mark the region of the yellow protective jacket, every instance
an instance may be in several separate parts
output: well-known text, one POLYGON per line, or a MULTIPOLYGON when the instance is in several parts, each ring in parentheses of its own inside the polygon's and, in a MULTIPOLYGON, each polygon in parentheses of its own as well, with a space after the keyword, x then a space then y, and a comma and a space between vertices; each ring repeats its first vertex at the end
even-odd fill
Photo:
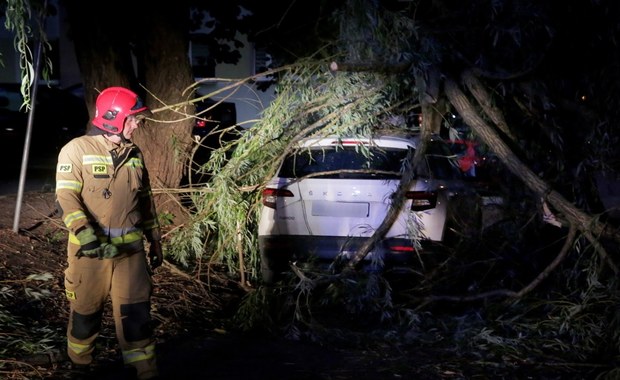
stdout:
POLYGON ((155 207, 151 191, 148 173, 145 167, 142 154, 138 147, 129 141, 118 145, 109 141, 102 135, 86 135, 74 139, 64 146, 59 154, 56 175, 56 198, 61 210, 63 221, 69 230, 69 250, 77 252, 79 242, 75 234, 84 227, 92 227, 102 242, 110 242, 119 248, 119 253, 133 253, 144 249, 143 237, 150 241, 159 240, 161 236, 155 207))

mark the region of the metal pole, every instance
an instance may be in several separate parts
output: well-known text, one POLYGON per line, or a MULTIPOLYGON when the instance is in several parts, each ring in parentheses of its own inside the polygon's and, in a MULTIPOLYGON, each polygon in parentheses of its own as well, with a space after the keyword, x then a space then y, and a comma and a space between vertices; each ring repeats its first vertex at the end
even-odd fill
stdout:
POLYGON ((42 47, 42 41, 39 39, 37 46, 34 70, 34 77, 31 86, 31 106, 28 117, 27 127, 22 160, 17 196, 13 227, 15 233, 19 232, 19 226, 22 202, 28 162, 34 115, 38 85, 38 75, 40 66, 42 47))

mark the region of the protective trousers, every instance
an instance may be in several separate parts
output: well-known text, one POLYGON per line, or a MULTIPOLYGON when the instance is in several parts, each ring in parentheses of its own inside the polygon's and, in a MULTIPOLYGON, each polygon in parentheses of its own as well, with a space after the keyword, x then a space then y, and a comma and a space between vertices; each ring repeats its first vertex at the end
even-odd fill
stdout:
POLYGON ((150 311, 150 299, 152 292, 152 282, 144 250, 128 255, 124 254, 111 259, 103 259, 74 256, 78 248, 69 243, 68 266, 65 272, 65 291, 70 304, 70 314, 67 332, 68 343, 67 350, 69 358, 76 364, 90 364, 93 359, 95 341, 100 331, 105 303, 109 295, 112 303, 116 334, 125 365, 134 367, 137 371, 138 379, 147 379, 158 375, 150 311))

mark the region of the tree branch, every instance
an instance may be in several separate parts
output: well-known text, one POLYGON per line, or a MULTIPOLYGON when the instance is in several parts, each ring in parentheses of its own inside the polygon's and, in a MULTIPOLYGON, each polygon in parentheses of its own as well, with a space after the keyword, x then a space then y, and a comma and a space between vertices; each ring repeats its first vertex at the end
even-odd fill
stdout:
POLYGON ((509 128, 500 110, 495 107, 490 100, 490 96, 478 78, 470 72, 465 72, 463 76, 464 83, 485 112, 497 127, 507 136, 515 142, 516 138, 509 128))
MULTIPOLYGON (((538 196, 545 200, 561 213, 573 225, 579 230, 592 236, 602 236, 607 233, 604 224, 576 207, 534 173, 524 164, 517 157, 495 132, 483 119, 454 81, 446 79, 445 88, 447 96, 467 124, 473 129, 476 134, 499 158, 510 172, 522 180, 524 184, 538 196)), ((613 271, 618 274, 618 268, 608 259, 607 261, 613 271)), ((620 236, 616 233, 609 237, 620 242, 620 236)))
POLYGON ((544 280, 544 279, 548 277, 551 272, 562 262, 567 255, 575 239, 577 232, 577 228, 572 223, 569 228, 569 232, 562 248, 554 260, 529 284, 513 295, 511 296, 515 298, 519 298, 526 294, 530 292, 544 280))

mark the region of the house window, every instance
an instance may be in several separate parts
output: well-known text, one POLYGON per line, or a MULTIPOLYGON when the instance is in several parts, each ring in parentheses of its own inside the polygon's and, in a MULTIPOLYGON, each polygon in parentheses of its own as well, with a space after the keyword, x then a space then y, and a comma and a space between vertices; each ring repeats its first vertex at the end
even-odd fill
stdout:
POLYGON ((209 46, 205 43, 199 41, 200 36, 193 37, 190 46, 190 55, 194 78, 207 78, 215 76, 215 61, 210 55, 209 46))
MULTIPOLYGON (((268 70, 273 67, 273 63, 272 56, 263 48, 255 46, 254 55, 254 74, 259 74, 268 70)), ((266 81, 270 79, 266 77, 261 77, 256 79, 258 81, 266 81)))

